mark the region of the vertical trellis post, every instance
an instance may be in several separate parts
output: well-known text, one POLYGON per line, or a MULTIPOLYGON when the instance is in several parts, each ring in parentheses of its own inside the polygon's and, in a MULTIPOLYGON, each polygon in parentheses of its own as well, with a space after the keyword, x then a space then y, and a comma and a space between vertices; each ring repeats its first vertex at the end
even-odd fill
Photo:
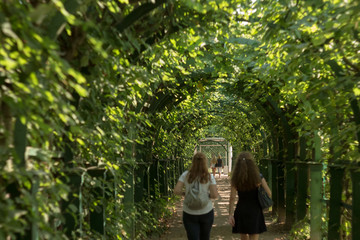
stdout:
POLYGON ((171 163, 170 169, 171 177, 170 181, 171 183, 171 189, 174 189, 176 182, 176 160, 177 159, 173 158, 170 163, 171 163))
POLYGON ((341 212, 342 190, 342 183, 344 175, 344 168, 342 167, 334 166, 330 166, 330 198, 329 211, 328 234, 328 240, 336 240, 340 239, 340 229, 341 225, 340 224, 341 212))
POLYGON ((321 216, 322 212, 322 169, 323 167, 321 163, 319 163, 321 158, 321 140, 318 132, 315 132, 314 141, 314 159, 315 163, 310 164, 310 177, 311 181, 310 188, 310 192, 311 196, 310 201, 310 236, 311 240, 318 240, 322 239, 322 230, 321 232, 322 218, 321 216))
POLYGON ((360 172, 358 168, 350 172, 352 173, 351 174, 352 184, 353 191, 352 196, 352 239, 360 239, 360 172))
POLYGON ((125 211, 127 211, 127 217, 128 215, 130 220, 126 221, 125 231, 130 235, 129 239, 133 239, 135 235, 135 225, 133 212, 134 208, 134 200, 135 194, 134 187, 135 185, 134 180, 135 182, 134 175, 134 166, 130 164, 126 166, 126 173, 127 173, 124 177, 125 182, 127 183, 125 187, 124 198, 123 200, 124 206, 125 211))
POLYGON ((278 213, 279 221, 283 222, 286 218, 285 199, 285 176, 284 165, 283 161, 278 161, 277 164, 278 172, 277 170, 278 176, 278 213))
POLYGON ((105 234, 104 226, 105 216, 104 218, 105 204, 104 187, 105 173, 106 175, 105 169, 95 167, 93 168, 88 169, 88 172, 91 177, 99 179, 101 181, 101 185, 95 187, 91 189, 91 191, 94 197, 99 203, 96 208, 92 211, 90 211, 90 226, 91 230, 93 230, 101 234, 105 234))
POLYGON ((169 167, 170 163, 169 165, 170 160, 166 160, 165 163, 165 169, 164 167, 165 173, 165 179, 164 183, 165 189, 165 196, 168 196, 169 192, 169 187, 171 183, 169 182, 171 174, 169 167))
POLYGON ((180 159, 180 168, 179 177, 180 175, 180 174, 184 172, 185 171, 184 160, 185 159, 180 159))
POLYGON ((63 225, 64 231, 66 235, 67 236, 71 238, 73 233, 75 230, 77 226, 77 222, 75 218, 76 216, 80 216, 78 209, 74 212, 71 207, 72 205, 76 206, 80 206, 79 201, 78 192, 80 188, 81 182, 81 174, 78 169, 71 171, 67 175, 67 176, 69 180, 68 185, 69 186, 71 190, 69 193, 67 200, 64 201, 61 205, 61 210, 63 213, 64 218, 65 222, 63 225))
POLYGON ((309 167, 308 169, 308 164, 305 163, 306 157, 306 140, 304 137, 300 137, 300 161, 297 165, 297 188, 296 195, 297 193, 296 200, 296 220, 298 221, 303 219, 306 217, 306 213, 307 209, 306 202, 308 195, 308 180, 309 178, 308 173, 309 167))
POLYGON ((273 149, 273 147, 271 143, 271 138, 269 138, 267 139, 268 153, 269 157, 271 157, 273 149))
POLYGON ((299 162, 301 163, 297 163, 297 181, 296 202, 296 220, 299 221, 305 218, 307 209, 306 202, 308 195, 308 164, 303 162, 299 162))
POLYGON ((260 171, 265 179, 268 183, 268 184, 271 188, 271 185, 269 183, 269 164, 268 166, 269 160, 267 159, 261 159, 260 164, 260 171))
POLYGON ((124 179, 126 183, 123 202, 124 204, 124 208, 126 212, 128 217, 128 221, 126 221, 125 231, 129 234, 129 239, 134 239, 135 237, 135 181, 135 177, 136 160, 135 156, 136 150, 136 145, 135 141, 137 133, 136 127, 134 123, 129 125, 128 132, 128 137, 130 140, 125 149, 125 162, 124 166, 126 169, 126 173, 124 179))
POLYGON ((272 179, 273 181, 272 172, 273 174, 272 169, 272 163, 271 159, 268 159, 266 163, 267 167, 267 174, 266 181, 268 182, 268 186, 270 186, 271 190, 272 191, 273 191, 272 186, 272 179))
POLYGON ((167 181, 168 179, 167 174, 168 176, 167 167, 167 160, 160 160, 159 169, 159 178, 160 188, 160 192, 162 196, 166 196, 168 192, 167 193, 168 187, 167 181))
POLYGON ((271 136, 271 139, 273 148, 271 164, 271 172, 272 170, 271 177, 272 175, 271 182, 272 198, 274 203, 272 207, 272 215, 275 216, 277 215, 278 206, 277 195, 278 190, 277 189, 277 168, 276 163, 278 156, 278 148, 279 150, 278 143, 278 139, 275 133, 274 132, 271 136))
POLYGON ((318 163, 312 163, 314 164, 310 164, 310 179, 311 177, 310 192, 311 196, 310 197, 310 238, 313 240, 318 240, 322 239, 322 234, 321 230, 322 220, 321 216, 322 212, 322 190, 321 192, 322 184, 322 179, 321 175, 322 171, 322 164, 318 163))
MULTIPOLYGON (((266 139, 268 148, 268 156, 269 158, 267 162, 268 170, 268 176, 266 180, 267 181, 272 193, 274 191, 273 186, 273 166, 271 156, 272 149, 273 147, 271 143, 272 137, 271 139, 270 137, 266 139)), ((272 207, 271 209, 274 214, 274 210, 272 207)))
MULTIPOLYGON (((33 198, 36 199, 36 195, 39 189, 40 182, 39 177, 39 176, 33 176, 32 183, 32 190, 31 188, 33 198)), ((38 224, 35 220, 34 222, 32 222, 31 232, 32 238, 30 239, 34 240, 38 240, 39 238, 39 233, 38 224)), ((32 211, 38 215, 39 214, 38 211, 36 203, 32 208, 32 211)))
POLYGON ((291 162, 292 163, 288 162, 286 164, 286 227, 290 229, 295 221, 295 195, 296 191, 295 184, 295 163, 291 162))
POLYGON ((176 158, 174 158, 173 163, 173 185, 174 183, 173 187, 175 187, 177 181, 178 173, 177 175, 178 171, 178 159, 176 158))
POLYGON ((277 181, 278 187, 278 196, 277 194, 278 200, 278 206, 277 210, 279 219, 281 222, 285 221, 286 216, 285 207, 285 185, 284 156, 284 152, 283 139, 280 135, 278 139, 279 149, 279 156, 277 164, 277 177, 278 183, 277 181))
POLYGON ((135 176, 135 184, 134 189, 135 187, 135 192, 134 201, 137 203, 142 201, 143 200, 144 192, 144 187, 145 183, 144 182, 144 178, 145 174, 146 166, 144 162, 138 162, 136 168, 134 172, 135 176))
POLYGON ((83 171, 80 178, 79 195, 79 228, 80 236, 78 237, 82 238, 83 236, 83 227, 84 217, 83 200, 83 189, 85 177, 86 171, 83 171))
POLYGON ((21 122, 22 121, 18 118, 16 118, 14 130, 14 147, 16 156, 15 163, 17 167, 25 167, 25 160, 26 142, 27 126, 21 122))
MULTIPOLYGON (((20 118, 18 117, 17 116, 15 123, 13 137, 13 142, 15 153, 15 157, 13 160, 14 166, 19 169, 25 169, 25 156, 27 141, 26 143, 27 126, 21 122, 20 118)), ((17 180, 7 185, 6 189, 9 194, 11 199, 12 197, 16 202, 16 198, 21 195, 20 190, 20 188, 17 180)), ((32 234, 32 228, 27 228, 24 234, 22 235, 18 233, 15 234, 17 240, 18 239, 27 239, 31 238, 32 234)), ((17 207, 22 208, 24 207, 19 204, 17 207)), ((34 224, 28 223, 28 227, 34 224)), ((25 219, 21 219, 26 221, 28 221, 25 219)), ((10 122, 9 125, 11 125, 10 122)))
MULTIPOLYGON (((34 214, 38 216, 39 212, 37 202, 38 198, 36 197, 39 191, 41 180, 41 176, 37 174, 33 174, 31 178, 32 183, 31 188, 31 194, 34 200, 35 200, 32 206, 32 210, 34 214)), ((29 233, 28 235, 28 230, 27 233, 23 237, 17 236, 16 239, 25 239, 38 240, 39 238, 39 225, 37 221, 32 221, 31 224, 31 238, 29 233)), ((41 158, 38 157, 43 153, 39 150, 41 149, 33 148, 27 148, 26 151, 26 156, 25 161, 41 161, 41 158)))
POLYGON ((145 172, 144 181, 144 188, 146 191, 145 190, 146 197, 149 197, 150 195, 151 182, 152 182, 155 180, 150 178, 150 169, 152 164, 151 162, 149 163, 145 166, 144 174, 145 172))
POLYGON ((178 179, 181 173, 181 160, 180 158, 176 158, 176 167, 175 180, 175 184, 177 183, 177 179, 178 179))
POLYGON ((150 196, 154 197, 155 198, 157 197, 156 193, 159 188, 159 174, 158 176, 159 161, 156 159, 155 159, 150 166, 149 173, 149 177, 150 179, 149 184, 150 196))
POLYGON ((278 175, 277 160, 273 160, 271 161, 272 175, 272 186, 271 184, 272 192, 272 197, 274 204, 272 208, 273 215, 275 215, 277 213, 278 209, 278 175))

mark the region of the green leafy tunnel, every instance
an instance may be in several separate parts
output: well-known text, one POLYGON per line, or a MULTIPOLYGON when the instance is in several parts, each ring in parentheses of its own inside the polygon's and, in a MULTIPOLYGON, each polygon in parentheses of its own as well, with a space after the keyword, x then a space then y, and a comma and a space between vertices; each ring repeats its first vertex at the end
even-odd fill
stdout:
POLYGON ((312 1, 281 0, 271 1, 237 0, 151 0, 5 0, 0 3, 0 109, 0 193, 0 238, 23 239, 56 239, 116 236, 115 239, 139 239, 160 230, 158 226, 169 214, 167 209, 173 199, 171 192, 179 173, 189 165, 195 147, 200 139, 208 137, 224 137, 233 147, 235 154, 245 150, 253 151, 264 173, 270 180, 275 202, 273 213, 286 221, 289 227, 305 219, 309 219, 311 239, 360 237, 360 187, 359 183, 360 131, 359 85, 360 67, 360 6, 359 1, 320 0, 312 1), (133 224, 141 217, 142 224, 133 224), (321 222, 328 222, 325 230, 321 222))

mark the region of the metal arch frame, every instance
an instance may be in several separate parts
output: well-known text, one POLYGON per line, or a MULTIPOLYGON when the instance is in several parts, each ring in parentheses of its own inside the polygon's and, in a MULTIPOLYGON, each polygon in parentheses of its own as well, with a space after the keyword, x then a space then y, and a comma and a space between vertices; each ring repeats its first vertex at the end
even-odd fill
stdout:
MULTIPOLYGON (((228 167, 228 171, 231 171, 232 163, 231 159, 232 157, 232 147, 226 139, 224 138, 216 137, 218 138, 206 138, 198 140, 198 144, 196 147, 197 150, 201 151, 201 148, 204 147, 222 147, 225 151, 226 155, 224 161, 225 159, 225 163, 224 165, 228 167), (217 144, 210 145, 208 144, 200 144, 203 143, 210 143, 219 143, 217 144)), ((209 157, 208 161, 212 160, 209 157)))

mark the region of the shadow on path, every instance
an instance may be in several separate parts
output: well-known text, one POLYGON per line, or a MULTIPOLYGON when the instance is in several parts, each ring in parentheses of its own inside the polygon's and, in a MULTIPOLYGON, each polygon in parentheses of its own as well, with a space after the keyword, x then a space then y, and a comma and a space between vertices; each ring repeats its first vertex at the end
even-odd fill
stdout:
MULTIPOLYGON (((217 240, 240 239, 240 234, 232 234, 231 230, 231 226, 227 223, 228 217, 228 208, 230 192, 230 183, 229 179, 227 175, 223 175, 220 179, 217 175, 216 179, 219 193, 219 198, 214 201, 214 206, 215 218, 213 226, 211 233, 211 239, 217 240)), ((183 240, 187 239, 185 230, 183 226, 182 219, 182 200, 176 203, 176 209, 173 216, 169 222, 169 229, 160 237, 156 237, 150 238, 153 240, 158 239, 179 240, 183 240)), ((288 240, 287 235, 282 229, 284 228, 283 224, 275 223, 271 217, 270 213, 265 213, 267 227, 268 231, 260 235, 259 240, 288 240)))

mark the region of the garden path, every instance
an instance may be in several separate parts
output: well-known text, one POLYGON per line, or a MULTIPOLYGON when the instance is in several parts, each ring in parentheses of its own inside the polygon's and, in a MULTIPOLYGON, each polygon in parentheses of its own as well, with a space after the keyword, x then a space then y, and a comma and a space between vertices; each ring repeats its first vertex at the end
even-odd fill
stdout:
MULTIPOLYGON (((220 179, 217 175, 216 178, 217 184, 220 197, 214 201, 215 220, 213 226, 211 233, 211 240, 225 240, 240 239, 240 236, 237 234, 232 234, 231 230, 231 226, 227 223, 228 217, 228 210, 230 191, 230 178, 226 175, 222 175, 220 179)), ((187 239, 185 230, 182 221, 182 200, 177 202, 176 204, 174 213, 168 224, 169 228, 161 237, 153 238, 153 240, 157 239, 170 240, 183 240, 187 239)), ((271 213, 267 212, 266 211, 265 215, 268 231, 260 235, 259 240, 288 240, 288 235, 284 230, 284 224, 278 223, 271 217, 271 213)))

